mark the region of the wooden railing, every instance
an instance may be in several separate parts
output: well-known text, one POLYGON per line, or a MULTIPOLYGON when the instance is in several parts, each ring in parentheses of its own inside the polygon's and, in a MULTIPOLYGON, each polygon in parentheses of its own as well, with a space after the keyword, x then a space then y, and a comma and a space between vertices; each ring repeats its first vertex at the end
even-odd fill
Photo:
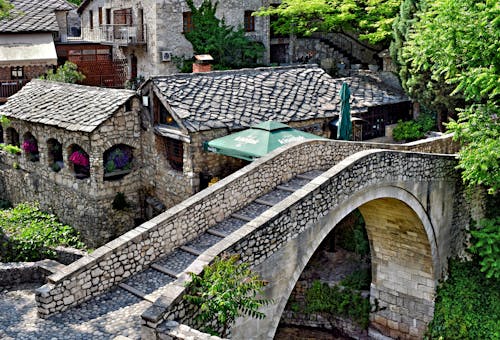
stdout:
POLYGON ((5 102, 9 96, 13 95, 14 94, 20 90, 29 80, 24 79, 21 79, 17 80, 0 80, 0 102, 5 102))

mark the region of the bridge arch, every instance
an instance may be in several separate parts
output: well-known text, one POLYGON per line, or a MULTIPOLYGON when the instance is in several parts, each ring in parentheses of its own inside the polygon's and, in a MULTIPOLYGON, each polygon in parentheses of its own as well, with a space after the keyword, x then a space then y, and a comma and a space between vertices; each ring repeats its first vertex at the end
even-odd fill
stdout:
MULTIPOLYGON (((275 302, 275 309, 267 312, 267 318, 258 322, 268 323, 256 326, 267 330, 267 335, 263 338, 273 338, 287 302, 298 280, 315 252, 340 221, 355 209, 359 209, 365 221, 370 247, 372 270, 372 281, 370 291, 370 298, 373 306, 376 300, 381 310, 375 312, 370 315, 371 326, 390 336, 405 338, 412 334, 417 337, 422 335, 428 322, 433 318, 433 299, 437 281, 441 272, 439 252, 437 244, 435 228, 423 205, 418 198, 404 188, 389 184, 371 186, 353 194, 347 199, 332 207, 314 224, 286 246, 282 254, 282 261, 293 262, 288 267, 292 269, 287 275, 288 282, 274 285, 272 281, 275 274, 270 275, 271 294, 275 302)), ((264 274, 268 269, 264 263, 259 271, 264 274)), ((237 326, 234 334, 237 338, 241 335, 237 326)), ((275 261, 270 261, 275 266, 282 267, 275 261)))

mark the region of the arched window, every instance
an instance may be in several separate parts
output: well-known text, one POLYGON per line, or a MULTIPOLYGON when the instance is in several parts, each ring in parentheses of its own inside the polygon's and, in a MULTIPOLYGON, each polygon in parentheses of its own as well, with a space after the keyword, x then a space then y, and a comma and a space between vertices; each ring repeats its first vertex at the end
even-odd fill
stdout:
POLYGON ((23 135, 23 141, 22 148, 26 155, 27 159, 33 162, 38 162, 40 158, 38 147, 38 144, 36 138, 29 132, 28 132, 23 135))
POLYGON ((123 144, 117 144, 105 151, 103 156, 104 172, 104 180, 112 180, 121 178, 127 174, 131 172, 133 164, 133 150, 130 146, 123 144))
POLYGON ((4 143, 3 128, 1 124, 0 125, 0 143, 4 143))
POLYGON ((62 149, 62 144, 60 143, 55 139, 52 138, 47 141, 48 155, 48 163, 52 170, 56 172, 58 172, 64 167, 64 163, 62 149))
POLYGON ((81 179, 88 178, 90 175, 90 166, 89 155, 78 145, 74 144, 69 147, 68 152, 69 157, 68 158, 68 165, 74 174, 76 178, 81 179))
POLYGON ((19 133, 13 128, 7 128, 6 133, 7 143, 15 146, 20 147, 20 140, 19 133))

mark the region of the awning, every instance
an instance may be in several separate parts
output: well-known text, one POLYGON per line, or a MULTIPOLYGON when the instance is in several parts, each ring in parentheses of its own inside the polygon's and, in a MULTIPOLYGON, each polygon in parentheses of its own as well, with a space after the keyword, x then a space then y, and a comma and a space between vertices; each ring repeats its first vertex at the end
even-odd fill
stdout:
POLYGON ((277 148, 289 143, 314 139, 322 140, 323 138, 316 135, 297 130, 279 122, 269 121, 257 125, 245 130, 210 141, 204 145, 206 150, 225 155, 251 161, 263 156, 277 148))
POLYGON ((57 65, 57 55, 52 35, 51 33, 35 33, 31 34, 2 34, 2 39, 0 45, 0 66, 4 65, 13 66, 44 65, 57 65))

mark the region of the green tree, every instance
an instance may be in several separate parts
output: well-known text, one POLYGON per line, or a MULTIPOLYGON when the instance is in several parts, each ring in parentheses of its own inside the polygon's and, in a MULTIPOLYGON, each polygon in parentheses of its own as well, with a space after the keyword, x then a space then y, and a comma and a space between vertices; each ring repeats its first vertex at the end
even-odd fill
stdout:
MULTIPOLYGON (((257 298, 257 294, 261 294, 266 282, 262 280, 248 268, 248 264, 244 263, 238 263, 239 259, 238 255, 217 257, 212 264, 204 268, 203 273, 199 276, 191 273, 191 280, 187 285, 189 292, 184 298, 199 308, 199 312, 196 318, 206 324, 214 320, 218 321, 222 329, 220 335, 224 337, 230 325, 240 316, 248 316, 261 319, 265 317, 264 313, 257 311, 260 307, 270 304, 271 300, 257 298)), ((212 329, 206 328, 205 331, 215 333, 212 329)))
POLYGON ((40 79, 42 79, 60 82, 71 83, 75 83, 81 81, 85 79, 85 77, 82 73, 78 71, 78 67, 76 64, 66 61, 64 65, 58 67, 55 73, 51 70, 47 71, 46 74, 41 76, 40 79))
POLYGON ((259 43, 251 41, 246 37, 243 28, 236 29, 226 24, 224 19, 218 19, 216 16, 218 2, 213 3, 209 0, 204 0, 198 9, 192 0, 186 0, 192 14, 193 29, 185 34, 186 39, 190 41, 196 54, 209 54, 214 58, 215 62, 214 68, 219 69, 238 68, 256 65, 256 61, 263 56, 264 47, 259 43))
POLYGON ((498 99, 500 94, 500 59, 497 54, 500 49, 500 6, 498 1, 488 0, 479 1, 473 0, 422 0, 421 9, 404 45, 401 52, 404 64, 408 65, 408 78, 405 85, 411 97, 422 102, 428 107, 443 115, 450 115, 452 119, 448 128, 463 145, 459 155, 463 179, 470 185, 484 185, 492 194, 500 189, 500 136, 498 99), (458 120, 453 119, 458 112, 458 120))
POLYGON ((0 0, 0 20, 8 18, 10 14, 10 11, 13 9, 13 5, 11 4, 6 0, 0 0))
POLYGON ((294 33, 308 35, 316 31, 324 32, 342 30, 354 31, 359 34, 360 39, 365 40, 373 44, 388 42, 392 35, 392 25, 398 11, 401 0, 283 0, 280 5, 263 7, 255 15, 264 16, 277 15, 279 19, 275 22, 274 29, 279 33, 285 34, 294 33))

